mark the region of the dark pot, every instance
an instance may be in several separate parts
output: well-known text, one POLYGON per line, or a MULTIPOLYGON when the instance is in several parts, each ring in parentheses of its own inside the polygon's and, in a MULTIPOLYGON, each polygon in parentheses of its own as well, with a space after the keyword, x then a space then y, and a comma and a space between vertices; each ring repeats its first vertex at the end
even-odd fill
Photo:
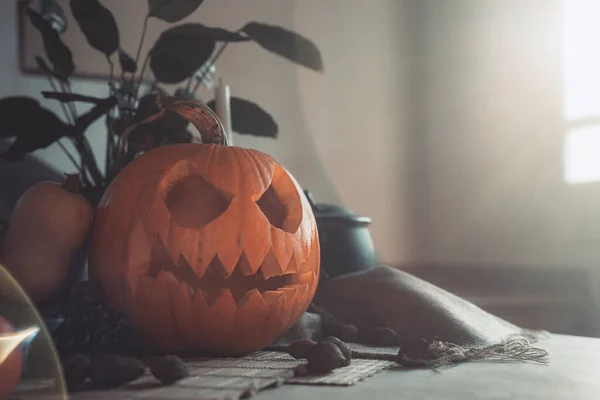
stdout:
POLYGON ((364 270, 376 266, 376 255, 372 238, 369 229, 372 220, 367 217, 357 215, 345 208, 336 205, 324 203, 316 203, 309 191, 304 190, 314 212, 317 224, 321 253, 321 270, 324 277, 333 277, 364 270))

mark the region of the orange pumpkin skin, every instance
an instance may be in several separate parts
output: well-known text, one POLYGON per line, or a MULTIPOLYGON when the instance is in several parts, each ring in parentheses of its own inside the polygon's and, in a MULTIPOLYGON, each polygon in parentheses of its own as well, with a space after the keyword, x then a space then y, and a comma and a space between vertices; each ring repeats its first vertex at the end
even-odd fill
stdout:
POLYGON ((129 311, 136 325, 149 342, 165 350, 196 350, 225 355, 239 355, 262 349, 292 326, 307 309, 315 293, 319 278, 320 252, 316 223, 311 207, 295 179, 271 157, 259 151, 221 145, 193 143, 160 147, 147 152, 131 163, 116 177, 106 191, 97 210, 89 263, 90 277, 99 281, 113 306, 129 311))
POLYGON ((3 238, 0 260, 4 267, 9 270, 31 299, 36 302, 46 301, 63 285, 75 253, 84 243, 92 227, 94 214, 91 204, 81 195, 68 189, 58 182, 42 181, 31 186, 22 195, 11 213, 9 226, 3 238))
MULTIPOLYGON (((21 378, 22 370, 22 350, 18 348, 11 353, 5 360, 0 362, 0 400, 7 399, 16 388, 21 378)), ((7 320, 0 316, 0 337, 5 334, 14 333, 14 330, 12 326, 7 320)))

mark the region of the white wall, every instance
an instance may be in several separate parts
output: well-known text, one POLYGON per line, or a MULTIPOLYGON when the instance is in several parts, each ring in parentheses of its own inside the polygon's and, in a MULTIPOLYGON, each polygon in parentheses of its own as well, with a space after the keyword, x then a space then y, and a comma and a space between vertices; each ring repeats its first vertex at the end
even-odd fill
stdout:
MULTIPOLYGON (((281 135, 277 141, 238 136, 234 137, 236 145, 258 148, 274 156, 290 169, 302 185, 312 191, 318 201, 342 202, 360 214, 371 216, 374 221, 372 233, 383 260, 395 264, 411 259, 410 231, 411 215, 408 195, 414 193, 408 186, 409 159, 407 102, 408 98, 407 66, 410 59, 408 41, 408 1, 388 0, 367 1, 361 0, 288 0, 207 0, 191 20, 235 30, 250 20, 257 20, 294 29, 314 40, 322 50, 325 63, 325 74, 317 74, 299 68, 266 52, 253 44, 230 45, 217 65, 218 71, 230 86, 233 94, 256 102, 271 112, 280 125, 281 135)), ((0 96, 17 95, 37 96, 40 90, 50 90, 44 78, 21 76, 17 62, 17 30, 14 1, 2 3, 0 30, 2 53, 15 55, 13 59, 0 65, 0 96)), ((121 32, 123 47, 131 53, 135 52, 144 11, 135 5, 130 12, 116 16, 121 32)), ((36 154, 59 170, 71 170, 69 162, 55 145, 36 154)), ((103 168, 104 121, 99 121, 88 133, 103 168)), ((102 83, 76 81, 74 91, 99 96, 107 95, 106 87, 102 83)), ((58 103, 44 100, 43 104, 59 112, 58 103)), ((154 38, 148 38, 145 51, 152 43, 154 38)), ((108 7, 113 0, 104 0, 108 7)))
POLYGON ((563 182, 562 47, 562 1, 556 0, 426 0, 421 3, 422 26, 420 47, 424 50, 419 79, 423 87, 418 125, 425 137, 426 154, 423 198, 427 205, 423 213, 422 260, 440 264, 508 265, 521 267, 594 266, 600 257, 600 185, 569 186, 563 182))

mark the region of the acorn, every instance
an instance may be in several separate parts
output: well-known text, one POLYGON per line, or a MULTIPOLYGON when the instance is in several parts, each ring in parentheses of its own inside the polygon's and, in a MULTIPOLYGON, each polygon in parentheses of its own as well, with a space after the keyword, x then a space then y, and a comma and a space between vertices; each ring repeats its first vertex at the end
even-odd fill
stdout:
POLYGON ((338 346, 330 341, 322 341, 311 347, 307 354, 308 368, 309 371, 317 373, 327 373, 337 368, 344 366, 346 359, 338 346))
POLYGON ((92 362, 91 358, 89 356, 82 354, 76 354, 69 357, 62 362, 63 373, 65 382, 69 391, 75 391, 80 385, 84 383, 89 376, 92 362))
POLYGON ((187 365, 180 357, 173 355, 166 355, 168 356, 159 357, 146 360, 146 364, 150 367, 150 371, 154 376, 164 384, 172 384, 179 380, 189 376, 189 371, 187 365))
POLYGON ((309 349, 313 347, 316 343, 315 341, 308 339, 303 339, 305 340, 300 340, 293 343, 288 346, 287 349, 288 354, 297 359, 305 359, 309 349))
POLYGON ((332 336, 328 336, 321 340, 321 342, 330 342, 334 344, 339 348, 343 355, 345 360, 343 366, 347 366, 350 365, 352 357, 352 351, 345 342, 336 337, 332 336))
POLYGON ((141 361, 135 358, 130 357, 112 356, 100 356, 93 359, 90 372, 90 377, 96 387, 103 388, 113 388, 136 380, 144 374, 147 366, 141 361))

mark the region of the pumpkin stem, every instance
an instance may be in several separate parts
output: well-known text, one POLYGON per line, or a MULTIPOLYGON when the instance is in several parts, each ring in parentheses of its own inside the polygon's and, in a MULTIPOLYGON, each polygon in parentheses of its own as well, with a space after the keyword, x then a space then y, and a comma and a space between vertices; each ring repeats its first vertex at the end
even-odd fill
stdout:
POLYGON ((73 174, 65 173, 66 178, 64 183, 60 186, 73 193, 79 193, 82 188, 85 187, 85 182, 84 184, 82 173, 77 173, 73 174))
POLYGON ((129 135, 140 125, 152 122, 163 116, 166 110, 173 111, 194 125, 198 131, 204 144, 215 144, 228 145, 227 138, 224 128, 216 113, 206 105, 196 99, 188 98, 182 98, 164 95, 158 93, 156 96, 156 103, 159 109, 159 112, 137 123, 130 125, 122 134, 119 142, 117 159, 115 163, 115 175, 122 169, 126 154, 126 145, 129 135))

